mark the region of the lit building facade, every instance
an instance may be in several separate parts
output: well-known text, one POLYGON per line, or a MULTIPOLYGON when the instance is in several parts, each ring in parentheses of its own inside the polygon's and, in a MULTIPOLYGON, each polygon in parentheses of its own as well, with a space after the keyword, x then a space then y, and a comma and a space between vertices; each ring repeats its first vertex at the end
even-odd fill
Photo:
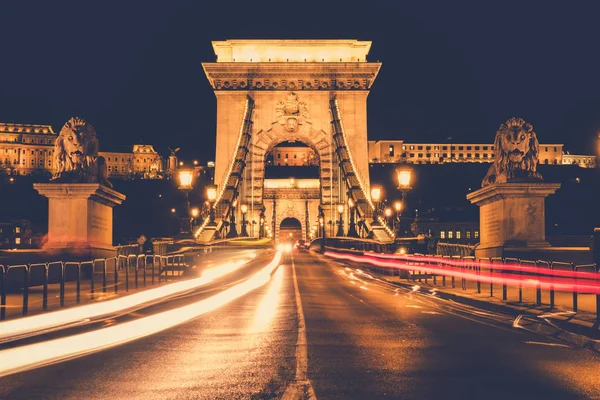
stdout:
POLYGON ((277 166, 318 166, 319 164, 316 154, 312 148, 305 146, 283 146, 281 147, 277 146, 272 149, 271 157, 268 157, 267 162, 277 166))
POLYGON ((596 166, 596 157, 589 155, 575 155, 567 153, 563 155, 563 165, 577 165, 581 167, 588 168, 592 168, 596 166))
POLYGON ((13 175, 29 175, 37 171, 46 171, 52 173, 55 168, 53 161, 54 143, 58 135, 54 133, 52 127, 48 125, 17 124, 0 122, 0 171, 6 174, 13 175))
POLYGON ((152 145, 134 144, 131 152, 99 152, 99 155, 103 156, 106 160, 109 177, 121 178, 134 177, 142 177, 148 179, 156 179, 162 177, 163 169, 163 159, 155 150, 152 145))
MULTIPOLYGON (((371 163, 398 163, 431 164, 463 162, 469 162, 488 163, 493 162, 495 149, 493 144, 468 143, 408 143, 402 140, 382 140, 378 141, 368 141, 368 147, 369 159, 371 163)), ((567 157, 571 160, 568 164, 576 164, 587 167, 595 166, 594 156, 584 156, 564 155, 564 144, 540 144, 539 164, 562 165, 567 164, 563 159, 567 157)))
POLYGON ((32 230, 30 221, 26 220, 15 220, 8 222, 0 222, 0 248, 10 249, 17 248, 32 248, 32 230))

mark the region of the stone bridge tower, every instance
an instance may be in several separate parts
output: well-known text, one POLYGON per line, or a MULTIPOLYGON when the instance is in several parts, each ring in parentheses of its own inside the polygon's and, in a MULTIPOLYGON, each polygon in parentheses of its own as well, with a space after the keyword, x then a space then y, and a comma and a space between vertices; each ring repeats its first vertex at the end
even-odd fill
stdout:
MULTIPOLYGON (((319 204, 325 210, 325 220, 337 221, 337 205, 353 199, 359 217, 366 221, 371 216, 373 207, 369 193, 369 169, 367 147, 367 96, 382 64, 366 61, 371 42, 352 40, 227 40, 212 42, 217 61, 202 64, 217 99, 217 133, 214 183, 218 185, 218 195, 215 208, 218 226, 210 229, 205 224, 195 233, 200 241, 213 239, 215 229, 222 237, 226 232, 227 223, 233 215, 236 221, 240 221, 239 208, 235 204, 246 204, 248 208, 247 220, 257 222, 264 219, 277 235, 282 218, 298 218, 305 236, 316 221, 319 204), (319 177, 308 182, 302 180, 288 185, 265 179, 266 157, 273 147, 283 142, 301 142, 313 149, 319 159, 319 177)), ((250 223, 249 236, 258 236, 258 228, 250 223)))

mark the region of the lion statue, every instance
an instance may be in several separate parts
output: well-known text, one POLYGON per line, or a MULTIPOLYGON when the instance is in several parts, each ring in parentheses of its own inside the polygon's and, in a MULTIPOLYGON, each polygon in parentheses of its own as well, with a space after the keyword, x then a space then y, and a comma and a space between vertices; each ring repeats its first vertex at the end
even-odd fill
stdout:
POLYGON ((531 124, 527 123, 522 118, 511 118, 501 125, 496 134, 494 145, 495 153, 495 158, 493 164, 489 169, 482 182, 482 187, 495 183, 504 183, 514 181, 519 181, 542 180, 541 174, 536 170, 538 162, 539 152, 539 143, 535 133, 531 124))
POLYGON ((98 142, 96 132, 93 126, 89 124, 83 119, 78 117, 74 117, 67 121, 61 130, 55 143, 54 160, 57 170, 52 180, 58 182, 81 183, 99 183, 112 188, 112 184, 107 180, 107 167, 104 158, 98 156, 98 142))

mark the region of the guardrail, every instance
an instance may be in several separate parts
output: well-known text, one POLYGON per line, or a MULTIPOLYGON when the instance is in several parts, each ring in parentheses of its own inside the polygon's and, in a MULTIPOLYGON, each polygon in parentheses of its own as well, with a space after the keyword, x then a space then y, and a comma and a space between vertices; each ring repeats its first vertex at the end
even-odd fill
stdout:
MULTIPOLYGON (((362 251, 371 251, 381 253, 393 253, 400 246, 396 243, 382 243, 376 240, 356 238, 344 237, 327 237, 325 240, 325 244, 326 248, 355 250, 362 251)), ((309 243, 309 248, 314 248, 319 247, 322 240, 322 238, 317 238, 309 243)))
POLYGON ((477 245, 468 245, 464 244, 452 243, 438 242, 436 245, 436 254, 443 256, 457 256, 457 255, 462 257, 473 256, 475 249, 477 245))
POLYGON ((76 303, 80 304, 82 293, 82 282, 89 281, 89 297, 92 301, 97 291, 106 293, 109 287, 108 277, 111 276, 114 293, 118 293, 120 280, 124 277, 124 290, 129 292, 130 274, 133 274, 133 282, 135 289, 139 287, 141 270, 141 283, 144 288, 150 279, 150 285, 159 284, 168 277, 169 270, 173 279, 176 271, 188 268, 184 254, 167 256, 155 255, 137 255, 131 254, 103 259, 98 259, 81 262, 65 262, 61 261, 44 263, 9 265, 0 265, 0 320, 6 320, 7 294, 9 290, 22 289, 22 315, 27 316, 29 309, 29 288, 36 286, 43 286, 42 297, 42 310, 48 310, 48 284, 59 283, 59 297, 60 307, 64 307, 65 301, 65 283, 75 281, 75 293, 76 303), (150 273, 149 278, 147 273, 148 269, 150 273))

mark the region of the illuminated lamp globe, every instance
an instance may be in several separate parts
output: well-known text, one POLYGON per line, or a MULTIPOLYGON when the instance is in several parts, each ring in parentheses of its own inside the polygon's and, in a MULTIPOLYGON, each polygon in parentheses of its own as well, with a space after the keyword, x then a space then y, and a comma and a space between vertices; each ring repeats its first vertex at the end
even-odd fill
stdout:
POLYGON ((192 189, 193 173, 191 170, 185 169, 181 169, 178 171, 179 181, 179 189, 192 189))
POLYGON ((209 185, 206 187, 206 191, 207 197, 209 202, 215 202, 217 197, 217 186, 215 185, 209 185))
POLYGON ((411 186, 412 170, 408 168, 400 168, 396 170, 396 172, 398 183, 398 188, 401 189, 407 190, 411 188, 411 186))
POLYGON ((382 190, 381 188, 377 186, 373 186, 371 189, 371 197, 372 201, 377 202, 380 200, 382 192, 382 190))

